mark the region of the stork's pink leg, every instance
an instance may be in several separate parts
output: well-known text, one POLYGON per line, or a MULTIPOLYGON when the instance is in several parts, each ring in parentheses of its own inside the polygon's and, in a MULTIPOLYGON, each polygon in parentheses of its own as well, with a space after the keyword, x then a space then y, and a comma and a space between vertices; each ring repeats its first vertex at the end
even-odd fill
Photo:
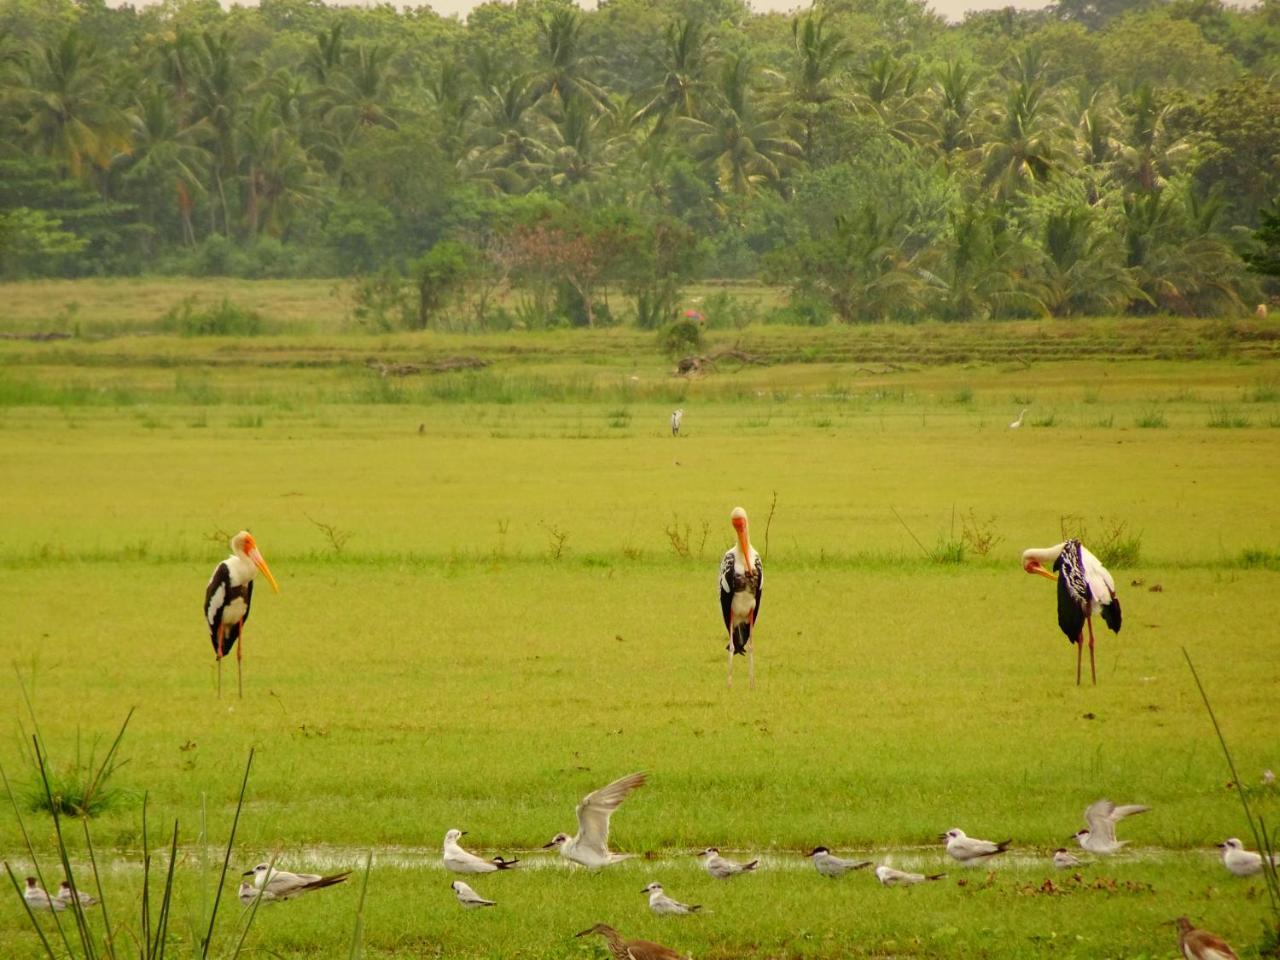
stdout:
POLYGON ((243 631, 243 618, 239 623, 239 641, 236 647, 238 696, 241 700, 243 696, 242 681, 242 655, 245 639, 243 631))
POLYGON ((216 636, 217 683, 217 692, 219 699, 221 696, 221 663, 224 652, 224 634, 225 626, 220 620, 217 627, 216 636))
POLYGON ((1083 632, 1078 636, 1076 644, 1077 648, 1077 685, 1081 685, 1081 675, 1082 657, 1084 645, 1083 636, 1083 632))
POLYGON ((1091 673, 1093 685, 1096 685, 1096 672, 1094 646, 1095 642, 1092 627, 1091 614, 1087 619, 1089 634, 1089 647, 1091 666, 1091 673))
POLYGON ((749 666, 749 687, 754 690, 754 672, 753 649, 754 640, 753 635, 753 628, 747 643, 747 650, 749 666))
POLYGON ((733 640, 733 631, 731 626, 729 631, 728 654, 728 679, 727 684, 729 688, 732 688, 733 658, 734 654, 733 649, 734 645, 733 640))

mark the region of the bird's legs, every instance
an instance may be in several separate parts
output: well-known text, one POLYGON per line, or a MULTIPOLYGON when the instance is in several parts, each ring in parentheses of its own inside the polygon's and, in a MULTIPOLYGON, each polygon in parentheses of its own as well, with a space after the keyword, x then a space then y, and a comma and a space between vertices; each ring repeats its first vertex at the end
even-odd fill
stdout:
POLYGON ((754 690, 754 672, 753 651, 754 637, 753 639, 753 628, 746 645, 747 650, 749 667, 749 687, 754 690))
POLYGON ((243 695, 242 682, 242 655, 244 644, 243 623, 243 619, 241 619, 238 626, 238 642, 236 648, 238 698, 242 699, 243 695))
POLYGON ((1089 635, 1089 647, 1091 666, 1091 674, 1093 685, 1096 685, 1096 672, 1094 646, 1094 636, 1092 628, 1091 614, 1087 619, 1089 635))
POLYGON ((1081 675, 1082 655, 1084 646, 1083 631, 1077 637, 1076 645, 1077 647, 1077 686, 1081 685, 1081 675))
POLYGON ((731 626, 729 633, 729 640, 727 648, 728 654, 728 664, 727 685, 731 690, 733 681, 732 675, 733 671, 733 660, 734 652, 733 631, 731 626))
POLYGON ((221 663, 223 655, 224 625, 220 619, 216 631, 216 649, 217 671, 217 692, 219 699, 221 696, 221 663))

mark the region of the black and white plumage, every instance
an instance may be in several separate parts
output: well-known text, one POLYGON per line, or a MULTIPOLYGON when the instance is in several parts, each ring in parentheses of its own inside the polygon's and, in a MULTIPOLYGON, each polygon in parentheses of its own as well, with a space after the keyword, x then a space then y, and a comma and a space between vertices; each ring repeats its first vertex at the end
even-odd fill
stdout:
POLYGON ((1119 634, 1121 626, 1121 610, 1113 578, 1099 560, 1076 539, 1071 539, 1053 547, 1028 549, 1022 553, 1022 565, 1025 572, 1040 575, 1057 581, 1058 620, 1060 628, 1071 644, 1077 645, 1077 682, 1079 686, 1084 642, 1083 631, 1088 628, 1092 679, 1096 685, 1095 643, 1092 626, 1092 613, 1097 612, 1112 632, 1119 634))
POLYGON ((236 643, 242 639, 244 624, 249 615, 253 592, 253 580, 259 570, 264 574, 275 592, 279 593, 279 587, 260 552, 252 535, 247 531, 241 531, 230 540, 232 554, 216 567, 206 589, 204 605, 204 614, 218 666, 218 689, 221 694, 221 659, 235 647, 237 660, 238 688, 242 696, 240 673, 244 645, 236 643))
POLYGON ((351 871, 345 871, 331 875, 301 874, 276 869, 266 863, 261 863, 244 873, 244 877, 252 876, 255 890, 262 891, 262 899, 286 900, 293 899, 304 894, 345 882, 351 871))
POLYGON ((722 558, 719 574, 719 595, 724 624, 729 636, 728 683, 732 687, 733 656, 745 654, 748 658, 750 683, 754 687, 753 641, 755 624, 759 614, 763 583, 763 569, 760 554, 750 545, 747 515, 743 508, 737 506, 731 513, 731 520, 737 535, 737 542, 722 558))

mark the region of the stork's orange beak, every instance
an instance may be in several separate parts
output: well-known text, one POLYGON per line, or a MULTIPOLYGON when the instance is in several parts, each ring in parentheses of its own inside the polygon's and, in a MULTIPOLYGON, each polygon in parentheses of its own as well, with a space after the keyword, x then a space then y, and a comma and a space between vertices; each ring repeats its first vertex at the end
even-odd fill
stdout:
POLYGON ((1032 561, 1025 569, 1027 573, 1036 574, 1051 580, 1056 581, 1057 575, 1043 567, 1038 561, 1032 561))
POLYGON ((279 587, 266 562, 258 549, 254 546, 247 551, 249 557, 255 565, 265 576, 273 589, 274 592, 279 593, 279 587))
POLYGON ((739 545, 745 561, 749 561, 750 557, 749 546, 746 530, 746 521, 740 518, 735 518, 732 522, 737 534, 739 545))

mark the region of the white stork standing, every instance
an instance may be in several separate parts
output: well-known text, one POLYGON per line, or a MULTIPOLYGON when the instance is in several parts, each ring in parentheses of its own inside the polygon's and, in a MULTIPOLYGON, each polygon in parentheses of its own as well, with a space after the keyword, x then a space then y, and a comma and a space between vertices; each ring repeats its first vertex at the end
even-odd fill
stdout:
POLYGON ((1022 553, 1022 565, 1025 572, 1040 575, 1058 582, 1058 623, 1071 644, 1077 644, 1077 686, 1081 681, 1081 667, 1084 626, 1088 627, 1092 681, 1096 686, 1096 671, 1092 615, 1096 610, 1108 627, 1117 634, 1121 627, 1121 608, 1116 593, 1113 578, 1099 560, 1076 539, 1070 539, 1053 547, 1028 549, 1022 553))
POLYGON ((678 408, 671 415, 671 430, 673 437, 678 437, 680 430, 684 412, 682 408, 678 408))
POLYGON ((243 642, 243 627, 249 613, 253 590, 253 579, 259 569, 264 574, 275 592, 279 593, 279 587, 260 552, 252 535, 247 531, 240 531, 230 541, 232 554, 215 568, 206 590, 204 611, 218 665, 218 694, 221 695, 221 660, 234 646, 236 651, 238 693, 242 697, 241 669, 243 642))
POLYGON ((724 623, 729 635, 728 654, 728 685, 732 687, 733 656, 744 654, 748 656, 750 685, 754 688, 753 643, 755 622, 758 616, 762 595, 763 573, 761 558, 749 542, 747 514, 743 508, 735 507, 731 514, 731 521, 737 533, 737 542, 724 556, 720 567, 719 594, 724 623))

